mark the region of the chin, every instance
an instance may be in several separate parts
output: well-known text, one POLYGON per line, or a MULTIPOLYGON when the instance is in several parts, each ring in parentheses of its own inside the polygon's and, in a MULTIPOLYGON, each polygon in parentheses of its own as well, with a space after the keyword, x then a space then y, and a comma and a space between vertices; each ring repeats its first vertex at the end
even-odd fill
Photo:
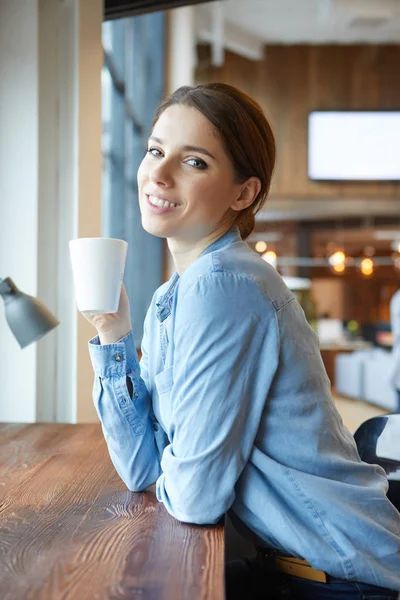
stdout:
POLYGON ((157 219, 153 219, 142 215, 142 226, 145 231, 150 234, 157 237, 164 238, 170 237, 170 227, 166 227, 165 224, 161 223, 160 220, 157 223, 157 219))

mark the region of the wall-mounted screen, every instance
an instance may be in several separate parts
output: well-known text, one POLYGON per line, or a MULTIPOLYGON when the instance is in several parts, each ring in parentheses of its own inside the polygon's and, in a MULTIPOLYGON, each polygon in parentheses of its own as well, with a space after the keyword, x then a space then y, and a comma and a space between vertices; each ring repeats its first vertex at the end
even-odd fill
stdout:
POLYGON ((400 180, 400 111, 315 111, 309 114, 308 133, 308 177, 313 180, 382 181, 395 181, 400 180))

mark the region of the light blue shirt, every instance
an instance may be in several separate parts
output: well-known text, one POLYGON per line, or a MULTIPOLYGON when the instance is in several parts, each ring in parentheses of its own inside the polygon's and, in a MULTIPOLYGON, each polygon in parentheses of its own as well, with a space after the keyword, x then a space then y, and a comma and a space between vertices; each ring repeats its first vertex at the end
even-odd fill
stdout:
POLYGON ((177 273, 155 293, 145 320, 142 360, 139 364, 131 333, 117 343, 101 346, 97 337, 88 344, 95 373, 94 400, 114 467, 130 490, 141 491, 155 482, 157 497, 171 514, 181 521, 201 524, 214 523, 229 509, 233 518, 265 544, 307 560, 316 568, 338 577, 400 590, 400 515, 386 498, 387 480, 382 468, 361 462, 351 433, 344 427, 331 396, 329 382, 320 355, 317 336, 309 326, 302 309, 277 272, 241 241, 238 229, 233 228, 204 251, 180 278, 177 273), (132 380, 133 397, 128 392, 126 376, 132 380))

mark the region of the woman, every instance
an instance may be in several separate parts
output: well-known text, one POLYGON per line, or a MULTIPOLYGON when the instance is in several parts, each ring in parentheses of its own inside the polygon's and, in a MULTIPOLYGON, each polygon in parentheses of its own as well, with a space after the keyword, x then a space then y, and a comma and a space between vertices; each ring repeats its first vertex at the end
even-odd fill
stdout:
POLYGON ((188 523, 216 523, 227 510, 239 531, 258 545, 257 557, 227 567, 227 598, 271 598, 271 572, 280 591, 300 600, 340 598, 395 598, 400 587, 400 515, 386 498, 387 482, 383 469, 360 462, 352 435, 344 428, 330 395, 330 385, 323 366, 316 337, 297 302, 274 269, 266 263, 243 242, 254 228, 254 214, 266 201, 275 160, 275 144, 271 128, 258 104, 238 90, 222 83, 180 88, 160 106, 156 114, 147 152, 138 172, 139 198, 143 227, 151 234, 166 238, 177 272, 156 291, 147 314, 140 365, 133 345, 128 300, 123 288, 118 314, 88 316, 100 335, 89 343, 95 375, 94 399, 114 466, 130 490, 143 491, 156 482, 157 498, 175 518, 188 523))

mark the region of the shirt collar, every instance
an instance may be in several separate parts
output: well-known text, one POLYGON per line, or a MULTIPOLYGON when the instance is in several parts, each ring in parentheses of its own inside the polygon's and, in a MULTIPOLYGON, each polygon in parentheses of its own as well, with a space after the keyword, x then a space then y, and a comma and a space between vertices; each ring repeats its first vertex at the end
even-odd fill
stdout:
MULTIPOLYGON (((156 313, 158 320, 162 323, 171 313, 171 309, 174 293, 178 282, 180 278, 179 274, 175 271, 170 279, 166 292, 160 297, 156 303, 157 308, 156 313)), ((215 251, 220 250, 236 242, 241 240, 240 232, 238 226, 234 226, 204 250, 200 256, 208 254, 215 251)))
POLYGON ((220 250, 232 244, 237 241, 240 241, 241 239, 239 228, 236 226, 234 226, 204 250, 201 255, 205 255, 215 251, 220 250))

